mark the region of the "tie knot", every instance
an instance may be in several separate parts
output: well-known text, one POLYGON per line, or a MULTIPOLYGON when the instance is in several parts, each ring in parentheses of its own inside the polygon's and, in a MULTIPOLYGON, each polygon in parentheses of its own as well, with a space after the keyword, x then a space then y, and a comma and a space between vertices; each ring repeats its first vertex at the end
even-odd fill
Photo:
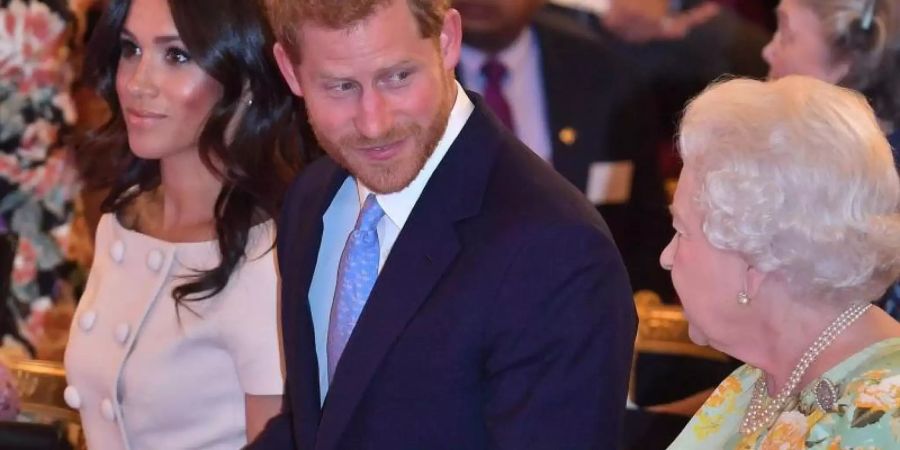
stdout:
POLYGON ((384 212, 378 203, 374 194, 369 194, 366 199, 360 212, 358 220, 356 225, 356 229, 362 231, 370 231, 374 230, 378 223, 384 215, 384 212))
POLYGON ((504 79, 507 74, 507 67, 496 58, 489 58, 483 65, 481 69, 482 74, 484 75, 488 83, 499 83, 504 79))

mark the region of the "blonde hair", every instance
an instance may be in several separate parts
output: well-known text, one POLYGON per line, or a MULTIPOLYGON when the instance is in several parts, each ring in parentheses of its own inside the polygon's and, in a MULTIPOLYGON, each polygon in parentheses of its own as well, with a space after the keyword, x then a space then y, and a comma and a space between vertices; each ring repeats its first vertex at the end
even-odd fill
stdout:
POLYGON ((680 130, 680 151, 686 167, 691 169, 701 183, 696 199, 704 213, 703 231, 712 246, 740 253, 751 265, 762 271, 779 273, 799 293, 819 295, 837 299, 870 300, 878 297, 900 274, 900 182, 888 144, 868 103, 858 93, 808 77, 790 76, 772 82, 738 79, 713 84, 688 105, 680 130))
POLYGON ((388 6, 395 1, 406 1, 417 22, 421 36, 425 38, 435 38, 439 35, 443 25, 444 17, 450 6, 450 0, 266 0, 268 14, 277 38, 288 50, 291 57, 297 60, 299 56, 298 30, 302 23, 310 22, 336 29, 347 28, 370 17, 381 9, 388 6))

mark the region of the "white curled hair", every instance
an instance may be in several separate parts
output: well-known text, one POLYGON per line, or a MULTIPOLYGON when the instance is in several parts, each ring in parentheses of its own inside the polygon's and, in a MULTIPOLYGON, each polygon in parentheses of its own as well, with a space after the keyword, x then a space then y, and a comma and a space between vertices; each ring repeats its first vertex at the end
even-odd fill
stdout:
POLYGON ((687 106, 680 130, 679 145, 686 168, 693 170, 700 187, 695 199, 704 213, 703 232, 714 247, 738 253, 757 270, 778 273, 796 293, 855 301, 876 299, 900 274, 900 183, 889 145, 867 101, 858 93, 806 77, 793 76, 767 82, 738 78, 713 84, 687 106))

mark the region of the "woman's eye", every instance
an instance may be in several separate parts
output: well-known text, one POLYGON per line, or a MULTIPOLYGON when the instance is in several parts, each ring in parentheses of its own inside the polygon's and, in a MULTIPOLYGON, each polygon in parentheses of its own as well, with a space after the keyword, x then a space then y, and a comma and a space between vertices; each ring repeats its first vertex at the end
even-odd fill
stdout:
POLYGON ((175 47, 167 49, 165 58, 168 61, 175 64, 183 64, 191 61, 191 57, 189 53, 182 49, 175 47))
POLYGON ((139 55, 140 51, 139 47, 129 40, 122 40, 120 43, 120 57, 124 59, 128 59, 139 55))

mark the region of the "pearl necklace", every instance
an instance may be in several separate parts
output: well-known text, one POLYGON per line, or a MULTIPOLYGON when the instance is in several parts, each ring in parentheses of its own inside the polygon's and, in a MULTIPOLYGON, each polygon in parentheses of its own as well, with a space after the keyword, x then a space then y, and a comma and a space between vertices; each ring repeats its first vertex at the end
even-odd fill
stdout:
POLYGON ((740 427, 740 433, 746 436, 754 433, 762 428, 770 426, 775 418, 780 414, 790 398, 794 395, 794 391, 808 368, 825 348, 831 345, 840 334, 871 307, 871 302, 861 304, 854 304, 842 313, 820 334, 809 348, 805 351, 800 360, 791 373, 787 382, 773 400, 768 398, 766 377, 763 373, 755 384, 751 400, 740 427))

